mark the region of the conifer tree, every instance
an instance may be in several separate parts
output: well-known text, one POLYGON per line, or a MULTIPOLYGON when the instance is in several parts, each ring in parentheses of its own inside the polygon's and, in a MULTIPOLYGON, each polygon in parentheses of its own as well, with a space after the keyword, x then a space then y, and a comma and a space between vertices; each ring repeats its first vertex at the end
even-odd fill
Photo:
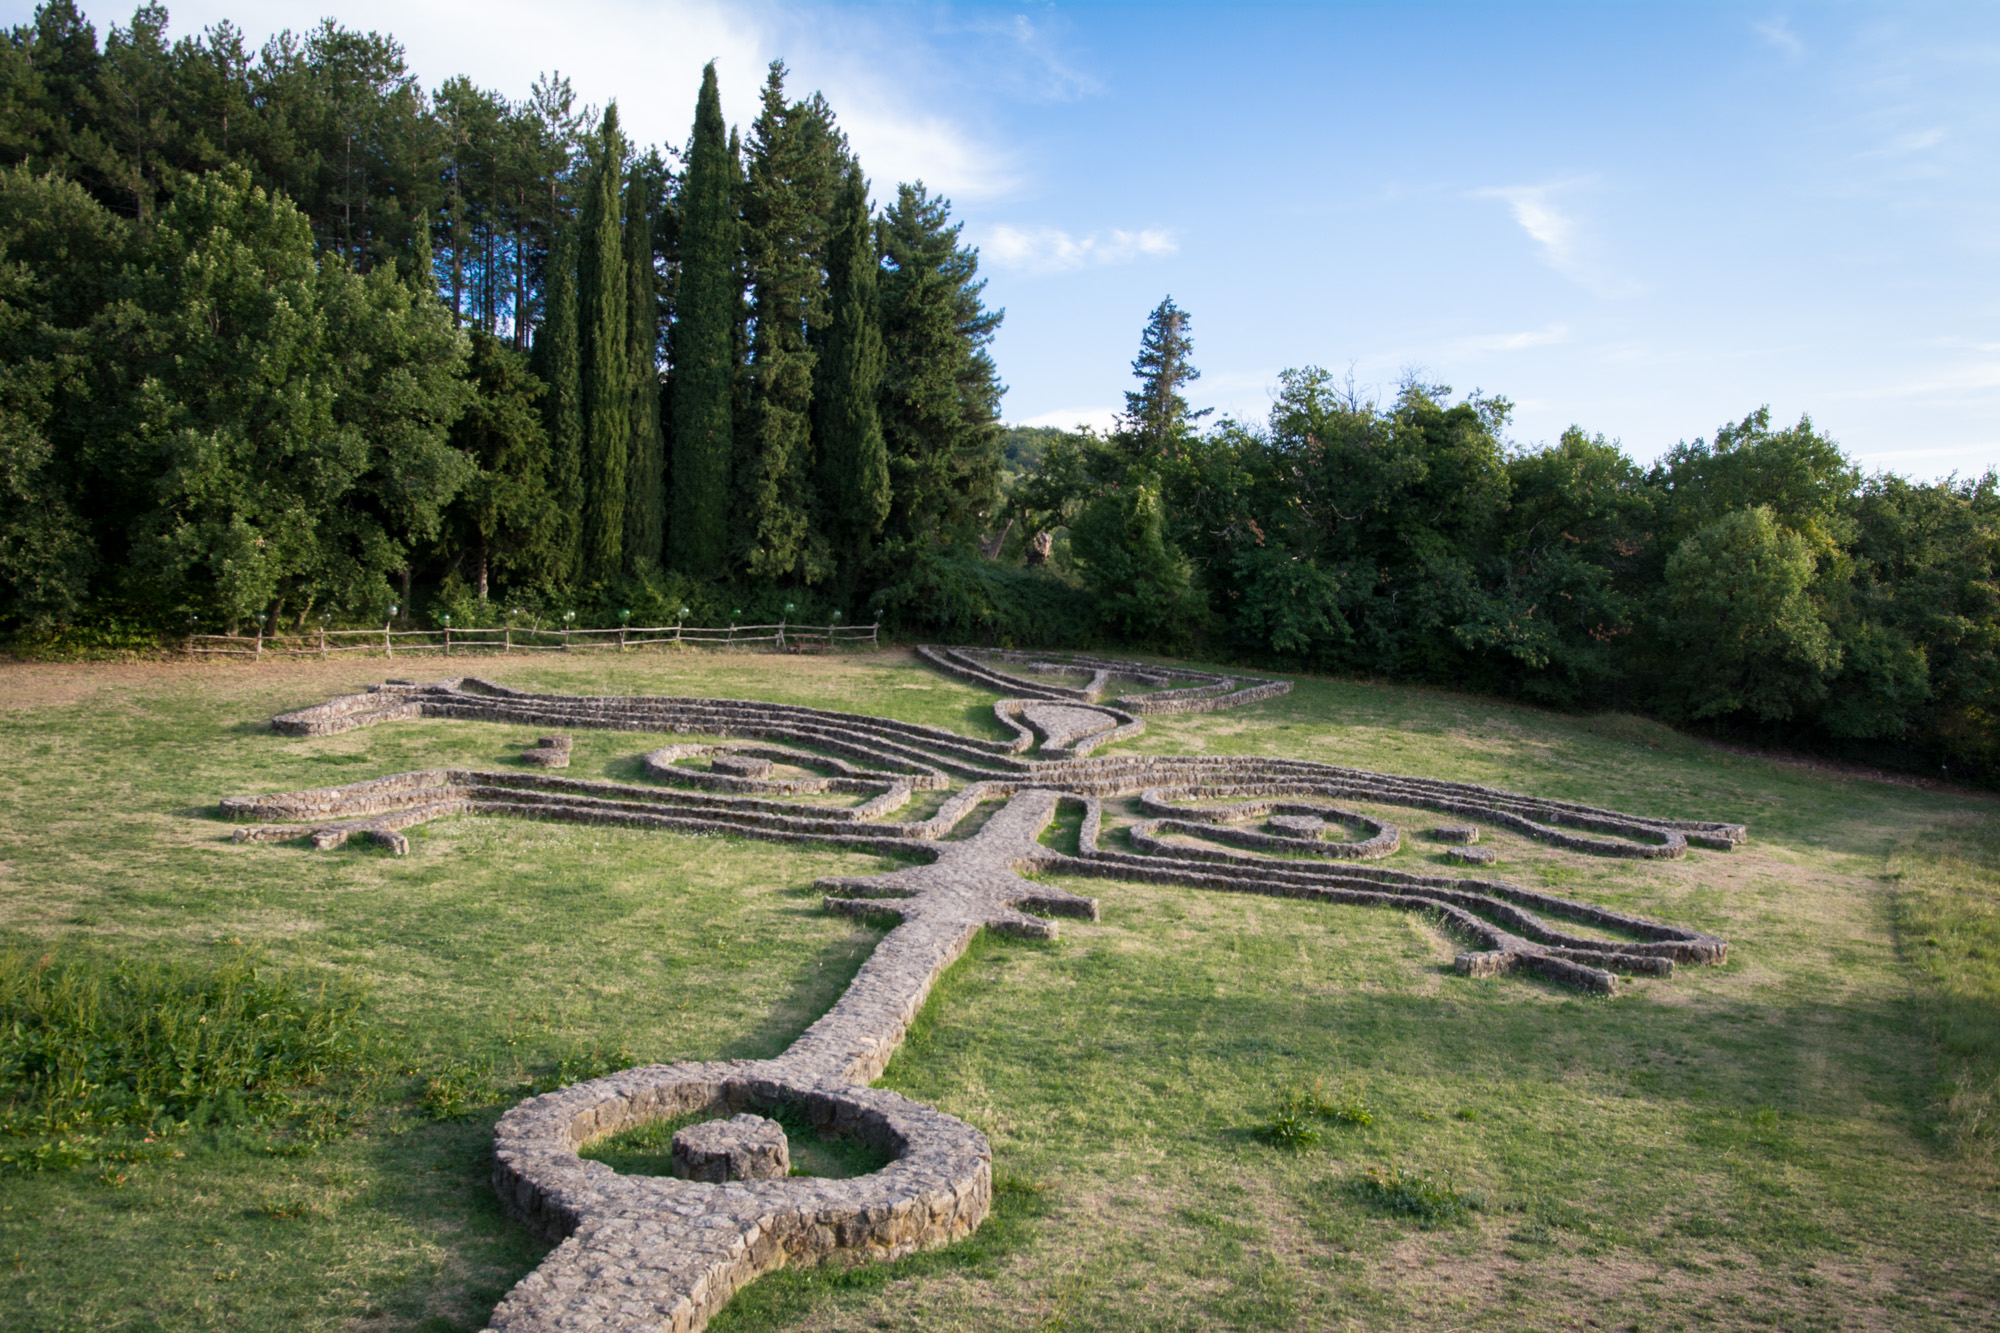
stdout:
POLYGON ((631 572, 643 573, 657 566, 664 550, 664 441, 661 428, 658 362, 659 304, 654 265, 653 219, 662 171, 656 155, 635 164, 626 192, 626 261, 629 284, 628 296, 630 379, 633 387, 624 555, 631 572))
POLYGON ((632 366, 629 303, 630 281, 621 221, 624 144, 614 105, 607 108, 595 146, 580 228, 578 295, 584 453, 582 548, 584 577, 591 580, 611 579, 621 572, 632 426, 632 366))
POLYGON ((672 431, 672 565, 682 572, 701 578, 721 574, 726 554, 736 372, 739 236, 736 208, 737 159, 722 118, 713 62, 705 67, 681 195, 681 265, 672 342, 675 377, 672 431))
POLYGON ((581 533, 579 521, 583 500, 582 467, 584 448, 576 270, 576 230, 571 224, 558 231, 545 278, 543 316, 533 342, 533 371, 546 387, 542 402, 550 453, 550 488, 557 502, 559 530, 550 540, 550 567, 546 572, 547 582, 558 585, 570 583, 578 576, 581 533))
POLYGON ((831 564, 823 535, 813 527, 811 410, 816 353, 811 332, 824 321, 825 295, 823 277, 827 217, 847 152, 822 98, 786 103, 783 62, 772 62, 748 149, 742 213, 752 295, 752 336, 748 368, 747 418, 739 420, 731 545, 740 566, 754 578, 818 582, 831 564))
POLYGON ((885 270, 879 283, 886 370, 881 400, 881 422, 889 457, 893 501, 885 533, 890 541, 907 546, 967 540, 996 502, 1001 456, 998 415, 1002 385, 986 348, 1005 313, 983 308, 976 250, 959 245, 961 225, 949 222, 949 201, 929 196, 919 182, 902 185, 879 227, 885 270))
POLYGON ((1126 393, 1126 410, 1115 437, 1134 458, 1156 461, 1175 451, 1196 422, 1213 410, 1191 411, 1181 389, 1201 375, 1191 362, 1192 343, 1187 314, 1168 296, 1153 310, 1143 333, 1140 352, 1132 367, 1141 388, 1126 393))
POLYGON ((828 311, 813 396, 822 524, 833 550, 844 597, 851 592, 856 576, 888 514, 890 503, 888 457, 877 410, 884 366, 878 297, 879 263, 865 182, 858 164, 850 164, 832 219, 834 229, 828 248, 828 311))

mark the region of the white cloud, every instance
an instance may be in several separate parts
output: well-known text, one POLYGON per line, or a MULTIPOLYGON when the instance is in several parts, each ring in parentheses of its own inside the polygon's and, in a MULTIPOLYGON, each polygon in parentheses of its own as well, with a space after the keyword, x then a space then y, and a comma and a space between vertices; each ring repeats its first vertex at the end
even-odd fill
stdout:
POLYGON ((1543 250, 1548 263, 1560 271, 1574 261, 1577 226, 1576 221, 1556 207, 1550 196, 1557 186, 1503 187, 1477 191, 1477 197, 1497 198, 1507 203, 1516 221, 1543 250))
POLYGON ((1566 325, 1554 324, 1543 329, 1502 334, 1476 335, 1458 339, 1452 345, 1453 350, 1471 352, 1484 351, 1495 352, 1520 350, 1563 343, 1569 340, 1570 332, 1566 325))
POLYGON ((1033 427, 1053 427, 1066 430, 1087 427, 1101 434, 1107 433, 1114 428, 1119 414, 1119 409, 1108 407, 1078 407, 1046 412, 1014 424, 1033 427))
POLYGON ((1040 273, 1064 272, 1091 266, 1128 263, 1143 258, 1162 258, 1178 253, 1179 244, 1171 229, 1101 230, 1079 238, 1054 227, 1018 228, 1001 223, 989 230, 982 245, 982 256, 996 266, 1040 273))
POLYGON ((1804 57, 1805 50, 1804 42, 1793 30, 1788 19, 1781 15, 1768 20, 1751 24, 1753 31, 1779 50, 1790 60, 1796 61, 1804 57))
MULTIPOLYGON (((524 98, 537 74, 554 70, 570 78, 580 102, 600 106, 615 97, 627 132, 640 143, 683 144, 689 134, 703 64, 716 60, 726 120, 747 130, 757 111, 768 62, 781 57, 788 65, 787 91, 796 97, 824 91, 878 193, 892 193, 895 182, 922 179, 932 191, 960 199, 1002 195, 1017 185, 1013 155, 963 118, 938 113, 940 87, 965 75, 919 26, 893 13, 829 15, 760 0, 568 0, 558 15, 540 0, 344 0, 337 19, 344 27, 390 33, 405 46, 409 66, 427 89, 459 73, 510 98, 524 98)), ((173 33, 188 36, 227 17, 240 24, 254 45, 284 27, 300 33, 315 27, 328 7, 320 0, 263 0, 251 7, 234 0, 175 0, 173 33)))
POLYGON ((1471 192, 1474 198, 1501 200, 1507 204, 1514 220, 1538 247, 1546 265, 1599 296, 1608 297, 1633 295, 1640 285, 1614 272, 1602 257, 1599 247, 1578 218, 1557 203, 1556 196, 1579 188, 1589 182, 1572 180, 1543 185, 1495 187, 1471 192))

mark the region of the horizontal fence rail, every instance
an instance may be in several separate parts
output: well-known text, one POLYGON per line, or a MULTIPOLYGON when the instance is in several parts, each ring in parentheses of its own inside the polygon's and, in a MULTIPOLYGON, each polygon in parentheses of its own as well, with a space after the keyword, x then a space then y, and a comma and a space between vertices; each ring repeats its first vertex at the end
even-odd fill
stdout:
POLYGON ((330 657, 337 654, 374 653, 390 657, 402 654, 461 654, 642 649, 668 647, 790 652, 823 652, 849 648, 879 649, 879 622, 868 625, 796 625, 781 621, 774 624, 736 625, 721 628, 678 625, 600 629, 548 629, 510 626, 486 629, 330 630, 249 635, 189 634, 186 641, 186 655, 264 658, 330 657))

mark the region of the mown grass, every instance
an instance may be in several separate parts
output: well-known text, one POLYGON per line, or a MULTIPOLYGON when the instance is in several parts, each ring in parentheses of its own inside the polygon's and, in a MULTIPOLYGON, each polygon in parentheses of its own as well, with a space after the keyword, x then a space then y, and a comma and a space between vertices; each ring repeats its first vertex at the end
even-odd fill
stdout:
POLYGON ((1942 1128, 1965 1157, 1990 1167, 2000 1140, 2000 822, 1989 817, 1953 820, 1915 834, 1895 850, 1890 869, 1896 884, 1896 920, 1903 947, 1919 975, 1914 1003, 1944 1053, 1935 1095, 1942 1128))
MULTIPOLYGON (((713 1326, 723 1330, 910 1328, 1968 1328, 1995 1323, 2000 1196, 1980 1155, 1980 1080, 1991 1067, 1992 801, 1859 781, 1725 753, 1633 719, 1574 719, 1459 696, 1352 682, 1304 681, 1291 696, 1236 713, 1155 720, 1136 748, 1160 752, 1267 753, 1488 783, 1664 814, 1748 821, 1750 846, 1663 865, 1599 861, 1488 833, 1509 877, 1728 936, 1732 961, 1596 1000, 1530 980, 1457 978, 1452 941, 1404 914, 1093 880, 1062 883, 1103 900, 1100 923, 1065 921, 1055 944, 982 939, 940 986, 884 1083, 970 1120, 991 1136, 999 1185, 994 1218, 964 1245, 877 1268, 780 1274, 751 1285, 713 1326), (1289 1095, 1318 1141, 1279 1147, 1263 1131, 1289 1095), (1337 1114, 1351 1090, 1368 1120, 1337 1114)), ((820 911, 813 878, 882 868, 877 858, 737 841, 483 819, 450 820, 414 831, 411 856, 228 844, 215 799, 441 764, 512 765, 528 729, 426 721, 317 740, 273 736, 267 717, 387 675, 444 675, 441 663, 295 667, 31 666, 0 668, 0 928, 28 956, 117 958, 199 974, 252 951, 302 994, 360 994, 378 1075, 341 1130, 284 1153, 296 1137, 189 1124, 172 1160, 0 1175, 0 1324, 10 1329, 473 1329, 542 1249, 499 1213, 488 1184, 491 1123, 519 1094, 622 1061, 772 1055, 832 1002, 878 934, 820 911)), ((871 659, 609 658, 453 665, 541 689, 763 696, 996 734, 989 697, 888 653, 871 659)), ((582 733, 571 773, 619 777, 656 737, 582 733)), ((1429 867, 1438 850, 1416 836, 1386 864, 1429 867)), ((1074 839, 1073 810, 1048 838, 1074 839)))

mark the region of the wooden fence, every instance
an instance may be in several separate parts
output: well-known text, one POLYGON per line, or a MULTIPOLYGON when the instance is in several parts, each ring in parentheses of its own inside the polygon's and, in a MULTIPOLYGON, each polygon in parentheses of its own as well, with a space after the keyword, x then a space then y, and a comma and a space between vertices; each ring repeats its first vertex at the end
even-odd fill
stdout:
POLYGON ((792 625, 782 621, 766 625, 627 627, 608 629, 553 629, 506 627, 489 629, 375 630, 319 630, 254 635, 189 634, 186 645, 188 656, 320 657, 351 653, 410 654, 461 654, 641 649, 666 647, 805 652, 825 652, 845 648, 879 648, 879 622, 869 625, 792 625))

